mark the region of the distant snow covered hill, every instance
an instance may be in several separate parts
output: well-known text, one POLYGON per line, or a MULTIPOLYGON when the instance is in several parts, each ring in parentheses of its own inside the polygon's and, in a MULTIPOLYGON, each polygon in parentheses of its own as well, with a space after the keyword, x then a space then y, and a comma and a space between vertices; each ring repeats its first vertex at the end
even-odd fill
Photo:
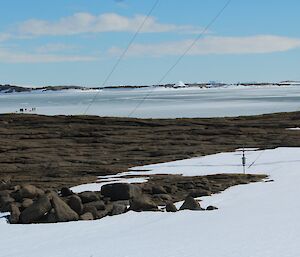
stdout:
POLYGON ((300 82, 296 81, 285 81, 277 83, 271 83, 273 82, 267 83, 256 82, 246 83, 235 83, 231 84, 219 82, 191 83, 185 83, 181 81, 174 84, 169 84, 153 85, 149 86, 145 85, 134 86, 128 85, 110 86, 106 87, 94 87, 74 86, 76 85, 68 86, 57 86, 27 87, 12 85, 7 84, 3 85, 0 84, 0 93, 20 93, 24 92, 47 91, 52 91, 73 90, 84 91, 88 90, 119 89, 129 89, 148 88, 152 87, 159 88, 172 88, 176 89, 185 88, 213 88, 236 87, 240 86, 249 87, 255 87, 278 86, 300 86, 300 82))
MULTIPOLYGON (((77 257, 90 256, 97 257, 101 256, 112 257, 151 257, 155 256, 164 257, 186 257, 191 256, 220 257, 296 257, 300 255, 300 204, 299 200, 300 190, 300 173, 299 169, 300 159, 300 148, 280 148, 263 151, 251 151, 246 153, 248 167, 256 160, 247 171, 251 173, 267 173, 273 181, 250 184, 233 187, 220 194, 202 198, 201 206, 214 205, 220 208, 212 212, 191 211, 183 211, 175 213, 148 212, 140 213, 129 212, 123 215, 108 217, 95 221, 86 221, 55 224, 21 225, 7 225, 4 219, 0 219, 0 234, 1 240, 0 249, 1 257, 77 257)), ((142 174, 161 173, 181 173, 185 175, 201 175, 217 173, 230 173, 241 172, 241 152, 232 152, 155 165, 144 166, 142 174)), ((131 172, 140 174, 136 171, 131 172)))

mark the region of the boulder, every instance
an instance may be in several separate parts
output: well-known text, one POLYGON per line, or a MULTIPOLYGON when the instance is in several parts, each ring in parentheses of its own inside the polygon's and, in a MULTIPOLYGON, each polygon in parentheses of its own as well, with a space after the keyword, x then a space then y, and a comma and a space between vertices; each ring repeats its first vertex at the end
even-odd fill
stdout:
POLYGON ((45 217, 43 221, 43 222, 48 223, 54 223, 58 222, 56 216, 54 209, 51 209, 50 211, 45 217))
POLYGON ((130 210, 137 211, 154 211, 158 210, 158 206, 148 197, 144 195, 141 195, 138 197, 133 198, 130 202, 130 210))
POLYGON ((110 213, 111 216, 122 214, 126 212, 127 211, 127 207, 126 205, 114 203, 113 206, 112 211, 110 213))
POLYGON ((29 206, 33 204, 33 200, 28 198, 24 198, 22 203, 22 207, 25 209, 29 207, 29 206))
POLYGON ((154 185, 152 188, 152 194, 167 194, 167 191, 164 189, 165 188, 159 185, 154 185))
POLYGON ((88 212, 92 214, 94 219, 97 219, 98 215, 98 212, 95 206, 84 206, 83 211, 83 213, 87 213, 88 212))
POLYGON ((68 200, 68 204, 78 215, 82 214, 83 208, 83 206, 82 201, 80 197, 76 195, 72 195, 68 200))
POLYGON ((65 197, 73 195, 73 191, 70 189, 66 187, 65 187, 61 188, 61 189, 60 193, 62 197, 65 197))
POLYGON ((80 216, 80 220, 93 220, 94 218, 92 213, 88 212, 85 213, 80 216))
POLYGON ((185 200, 181 207, 180 206, 180 210, 203 210, 200 205, 200 203, 193 198, 194 197, 188 196, 185 200))
POLYGON ((37 201, 23 211, 21 212, 20 219, 21 223, 27 224, 32 223, 38 222, 46 213, 50 211, 52 207, 49 199, 46 195, 42 195, 44 196, 39 197, 37 201))
POLYGON ((15 204, 11 204, 10 207, 10 211, 9 222, 12 224, 17 224, 19 222, 20 214, 21 214, 19 209, 17 205, 15 204))
POLYGON ((90 202, 85 204, 84 207, 94 206, 97 210, 103 210, 105 209, 105 205, 103 201, 99 200, 100 201, 90 202))
POLYGON ((171 202, 167 204, 166 207, 166 211, 169 212, 177 212, 178 211, 175 205, 171 202))
POLYGON ((112 213, 113 208, 113 204, 109 204, 105 206, 105 210, 97 211, 97 214, 96 218, 99 219, 100 219, 110 214, 111 213, 112 213))
POLYGON ((9 196, 5 195, 4 196, 0 196, 0 212, 8 212, 10 208, 10 204, 15 202, 15 199, 11 197, 8 195, 9 196))
POLYGON ((97 193, 88 191, 84 192, 83 192, 79 194, 80 199, 81 197, 82 203, 86 203, 100 200, 100 198, 97 193))
POLYGON ((21 199, 26 198, 34 199, 35 198, 44 194, 44 191, 32 185, 23 185, 20 189, 19 191, 21 199))
POLYGON ((101 193, 103 196, 111 198, 112 201, 125 200, 129 200, 135 198, 136 198, 141 194, 141 190, 138 186, 130 184, 124 183, 113 183, 115 184, 111 184, 103 185, 101 189, 101 193))
POLYGON ((205 209, 209 211, 215 210, 219 209, 218 208, 214 206, 209 206, 205 209))
POLYGON ((52 194, 52 197, 51 202, 54 209, 57 222, 62 222, 75 221, 79 219, 79 217, 77 213, 66 203, 62 200, 59 196, 52 194))

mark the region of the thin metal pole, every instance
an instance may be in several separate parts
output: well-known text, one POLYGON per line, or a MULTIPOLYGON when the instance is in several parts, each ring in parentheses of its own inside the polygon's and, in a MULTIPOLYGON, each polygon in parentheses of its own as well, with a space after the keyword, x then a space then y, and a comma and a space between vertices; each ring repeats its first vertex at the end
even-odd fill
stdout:
POLYGON ((242 156, 242 160, 243 170, 243 174, 246 174, 246 169, 245 171, 246 164, 245 149, 243 146, 242 156))

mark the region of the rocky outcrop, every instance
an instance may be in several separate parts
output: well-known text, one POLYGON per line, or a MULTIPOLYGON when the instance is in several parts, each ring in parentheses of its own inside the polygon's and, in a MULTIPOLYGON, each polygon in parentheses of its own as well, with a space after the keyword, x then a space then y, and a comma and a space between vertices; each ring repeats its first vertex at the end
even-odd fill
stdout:
MULTIPOLYGON (((58 192, 39 188, 32 185, 10 186, 0 192, 0 211, 10 212, 9 222, 13 224, 22 223, 26 224, 31 223, 49 223, 100 219, 107 216, 119 215, 131 211, 161 211, 174 212, 178 211, 174 203, 185 200, 179 210, 203 210, 198 201, 193 196, 202 196, 214 193, 218 193, 233 185, 248 183, 255 181, 259 181, 266 177, 262 175, 220 174, 215 175, 194 177, 185 177, 178 175, 159 175, 150 177, 148 181, 140 184, 129 184, 121 183, 111 184, 103 186, 101 192, 84 192, 77 194, 66 188, 58 192)), ((211 206, 207 206, 206 211, 217 210, 217 207, 211 206)))

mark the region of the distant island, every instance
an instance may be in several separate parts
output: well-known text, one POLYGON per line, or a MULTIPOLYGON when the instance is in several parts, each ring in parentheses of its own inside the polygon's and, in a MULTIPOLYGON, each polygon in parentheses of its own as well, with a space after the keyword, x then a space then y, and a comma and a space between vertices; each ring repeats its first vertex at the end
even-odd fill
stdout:
POLYGON ((49 86, 33 87, 29 87, 6 84, 0 84, 0 93, 11 93, 34 92, 54 91, 73 90, 86 91, 91 90, 126 89, 151 88, 155 87, 160 88, 171 88, 175 89, 184 88, 208 88, 231 87, 239 86, 250 87, 256 87, 279 86, 300 86, 300 81, 284 81, 280 82, 254 82, 232 83, 213 82, 195 83, 184 83, 182 82, 156 85, 139 85, 141 86, 133 85, 124 85, 101 87, 90 87, 70 85, 49 86))

